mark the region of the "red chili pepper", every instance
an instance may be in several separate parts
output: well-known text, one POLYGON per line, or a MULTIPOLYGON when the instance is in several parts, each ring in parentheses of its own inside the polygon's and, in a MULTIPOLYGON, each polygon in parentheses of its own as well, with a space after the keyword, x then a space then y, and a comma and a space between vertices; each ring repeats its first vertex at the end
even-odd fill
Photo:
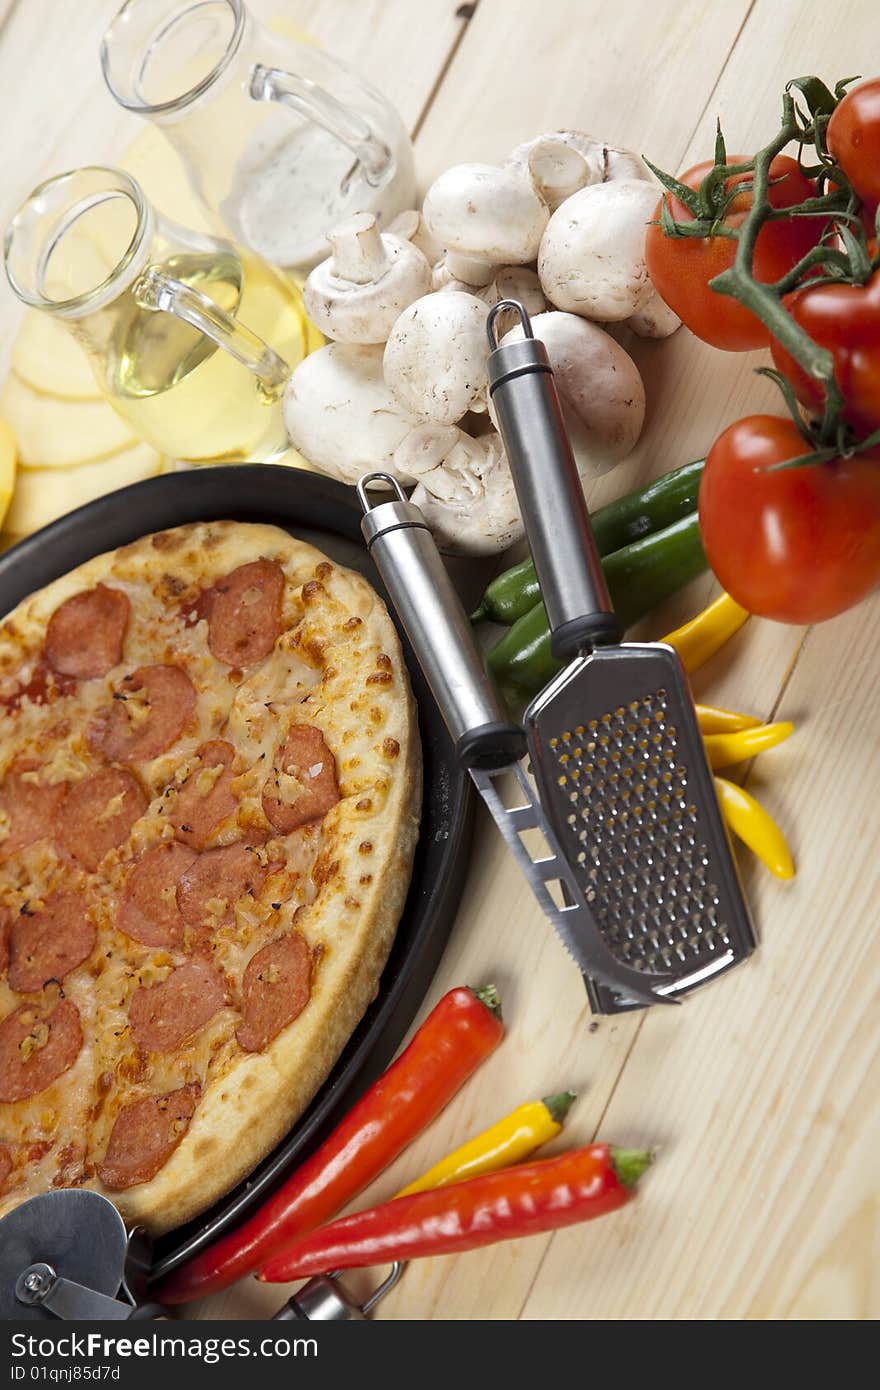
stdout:
POLYGON ((336 1268, 353 1268, 459 1252, 588 1220, 620 1207, 631 1198, 637 1180, 651 1160, 648 1152, 620 1150, 605 1144, 594 1144, 553 1158, 514 1167, 447 1187, 425 1191, 341 1218, 301 1238, 266 1263, 257 1277, 265 1282, 285 1282, 336 1268))
POLYGON ((447 992, 419 1028, 407 1048, 353 1107, 330 1136, 246 1223, 170 1275, 159 1293, 165 1303, 185 1302, 219 1290, 252 1271, 280 1249, 327 1220, 372 1182, 436 1117, 485 1058, 497 1047, 504 1034, 498 995, 492 986, 476 991, 463 987, 447 992))

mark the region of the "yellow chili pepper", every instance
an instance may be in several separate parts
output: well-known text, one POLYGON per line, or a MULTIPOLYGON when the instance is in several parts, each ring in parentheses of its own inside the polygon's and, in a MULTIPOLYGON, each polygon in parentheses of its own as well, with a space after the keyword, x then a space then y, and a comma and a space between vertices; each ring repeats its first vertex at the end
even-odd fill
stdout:
POLYGON ((697 704, 696 710, 699 727, 702 734, 731 733, 757 727, 762 723, 759 718, 723 708, 697 704))
POLYGON ((699 668, 724 645, 745 622, 750 615, 727 594, 723 594, 687 623, 667 635, 661 640, 674 647, 679 654, 686 670, 691 673, 699 668))
POLYGON ((765 864, 776 877, 785 880, 791 879, 796 873, 790 852, 781 829, 759 802, 741 787, 721 777, 715 777, 715 783, 724 820, 732 832, 738 836, 765 864))
POLYGON ((449 1154, 420 1177, 397 1193, 397 1197, 446 1186, 519 1163, 536 1149, 561 1133, 563 1122, 575 1098, 573 1092, 564 1092, 544 1099, 523 1104, 495 1124, 449 1154))
POLYGON ((704 734, 703 740, 711 767, 715 770, 742 762, 785 741, 793 731, 794 725, 787 720, 729 733, 704 734))

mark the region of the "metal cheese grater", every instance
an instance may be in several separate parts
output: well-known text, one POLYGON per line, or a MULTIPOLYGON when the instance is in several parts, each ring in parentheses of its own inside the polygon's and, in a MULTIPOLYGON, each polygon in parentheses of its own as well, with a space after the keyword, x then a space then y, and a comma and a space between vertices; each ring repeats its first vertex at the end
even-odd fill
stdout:
POLYGON ((365 513, 361 528, 376 565, 426 677, 454 743, 458 760, 466 767, 546 916, 580 969, 634 1003, 662 1002, 652 988, 660 979, 650 982, 632 965, 609 950, 577 878, 534 794, 520 762, 527 749, 522 726, 512 723, 489 682, 467 619, 420 509, 407 500, 398 483, 386 473, 373 473, 361 478, 357 490, 365 513), (521 804, 507 807, 495 780, 507 774, 515 776, 521 804), (393 488, 397 499, 372 505, 366 488, 377 481, 393 488), (534 829, 542 833, 548 852, 534 855, 521 837, 534 829), (550 888, 558 883, 562 903, 557 902, 550 888))
MULTIPOLYGON (((533 337, 527 311, 517 301, 500 301, 488 318, 490 392, 509 460, 549 620, 553 655, 570 663, 526 709, 523 719, 541 802, 595 914, 602 936, 617 960, 642 973, 657 995, 671 1000, 746 958, 757 944, 719 808, 687 680, 676 651, 662 644, 623 644, 606 585, 545 348, 533 337), (518 311, 525 339, 498 347, 494 324, 503 309, 518 311)), ((600 983, 587 982, 592 1009, 609 1014, 641 1005, 600 983)))

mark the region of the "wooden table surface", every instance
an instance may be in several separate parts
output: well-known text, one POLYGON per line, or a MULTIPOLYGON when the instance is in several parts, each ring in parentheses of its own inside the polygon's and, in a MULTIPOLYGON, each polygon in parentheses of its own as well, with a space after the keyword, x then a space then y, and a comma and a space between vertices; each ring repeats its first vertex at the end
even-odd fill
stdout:
MULTIPOLYGON (((636 1203, 603 1222, 465 1255, 415 1263, 376 1315, 396 1319, 869 1318, 880 1314, 878 983, 880 979, 876 787, 880 700, 880 603, 875 599, 833 622, 807 630, 753 620, 696 679, 697 698, 795 722, 796 736, 748 770, 748 782, 788 832, 799 870, 795 882, 781 885, 744 853, 744 876, 763 942, 752 962, 673 1010, 591 1023, 581 982, 531 901, 488 818, 480 813, 461 911, 424 1012, 454 983, 496 981, 503 994, 510 1036, 435 1125, 365 1194, 368 1201, 384 1198, 440 1155, 522 1100, 570 1087, 578 1091, 565 1142, 588 1143, 596 1134, 622 1145, 655 1147, 658 1157, 636 1203)), ((752 149, 775 129, 781 86, 789 78, 817 70, 828 81, 877 68, 875 0, 615 0, 480 0, 477 6, 439 0, 262 0, 252 6, 263 18, 284 13, 385 90, 414 132, 421 186, 454 161, 502 159, 516 143, 547 128, 579 126, 675 170, 709 154, 718 113, 732 149, 752 149)), ((104 91, 97 59, 99 36, 117 7, 113 0, 0 0, 0 104, 5 135, 2 220, 40 178, 76 163, 112 159, 139 130, 104 91)), ((648 395, 647 426, 633 458, 589 491, 596 503, 704 452, 723 426, 747 412, 777 406, 773 387, 752 373, 762 356, 718 353, 681 330, 673 339, 637 349, 648 395)), ((263 1317, 279 1306, 281 1290, 247 1281, 191 1310, 197 1317, 263 1317)), ((650 623, 654 636, 701 605, 713 592, 706 577, 650 623)), ((0 301, 5 355, 18 311, 4 280, 0 301)))

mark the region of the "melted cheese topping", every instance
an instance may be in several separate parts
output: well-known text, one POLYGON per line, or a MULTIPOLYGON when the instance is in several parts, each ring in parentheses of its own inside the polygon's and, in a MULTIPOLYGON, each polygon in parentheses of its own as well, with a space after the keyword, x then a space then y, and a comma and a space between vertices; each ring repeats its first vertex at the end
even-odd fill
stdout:
MULTIPOLYGON (((362 883, 369 881, 370 822, 379 821, 394 771, 395 744, 383 732, 393 682, 406 679, 370 641, 362 618, 374 598, 334 567, 321 563, 315 580, 315 553, 304 546, 302 559, 281 555, 286 573, 282 634, 271 654, 242 677, 214 658, 207 645, 208 623, 187 621, 187 608, 202 589, 253 555, 222 553, 213 568, 209 560, 211 527, 180 528, 194 537, 183 549, 152 551, 148 540, 120 551, 99 577, 128 596, 132 611, 120 665, 102 678, 78 682, 74 692, 41 704, 27 698, 0 719, 0 761, 5 769, 16 756, 38 758, 41 767, 25 779, 48 785, 78 781, 106 765, 91 749, 86 731, 134 668, 168 662, 184 668, 198 693, 194 716, 175 745, 154 760, 133 765, 150 803, 126 840, 89 876, 65 859, 50 838, 27 847, 0 866, 0 904, 11 914, 35 909, 58 888, 81 892, 97 931, 97 945, 87 960, 64 979, 63 990, 79 1011, 85 1042, 73 1066, 40 1094, 11 1105, 0 1104, 0 1143, 9 1144, 15 1165, 6 1189, 6 1204, 57 1185, 100 1185, 94 1175, 120 1108, 133 1100, 194 1082, 217 1085, 242 1056, 234 1033, 240 1022, 241 980, 250 957, 294 921, 317 953, 345 949, 309 911, 338 869, 343 851, 356 860, 362 883), (131 1036, 127 1012, 135 990, 161 983, 184 954, 139 945, 116 928, 116 915, 132 866, 145 851, 176 835, 167 815, 178 788, 197 765, 197 747, 218 735, 234 744, 241 769, 232 782, 238 812, 218 827, 209 844, 231 844, 258 830, 267 838, 252 851, 268 873, 260 890, 237 899, 230 923, 227 900, 219 891, 205 901, 205 915, 215 924, 209 945, 213 964, 226 983, 228 1003, 180 1048, 169 1054, 143 1053, 131 1036), (342 800, 319 825, 306 825, 280 838, 265 818, 260 799, 275 756, 292 723, 316 726, 335 755, 342 800)), ((67 591, 28 601, 0 627, 0 698, 25 685, 37 667, 46 621, 59 602, 95 581, 73 575, 67 591)), ((293 801, 323 769, 320 763, 297 776, 281 772, 281 799, 293 801)), ((196 791, 207 797, 225 769, 221 763, 198 771, 196 791)), ((23 1002, 0 975, 0 1020, 23 1002)), ((136 727, 149 711, 135 691, 123 706, 136 727)), ((108 822, 122 808, 122 792, 97 815, 98 823, 108 822)), ((32 1051, 43 1045, 38 1027, 24 1042, 32 1051)), ((242 596, 244 605, 261 597, 256 588, 242 596)), ((10 828, 2 816, 0 838, 10 828)))

